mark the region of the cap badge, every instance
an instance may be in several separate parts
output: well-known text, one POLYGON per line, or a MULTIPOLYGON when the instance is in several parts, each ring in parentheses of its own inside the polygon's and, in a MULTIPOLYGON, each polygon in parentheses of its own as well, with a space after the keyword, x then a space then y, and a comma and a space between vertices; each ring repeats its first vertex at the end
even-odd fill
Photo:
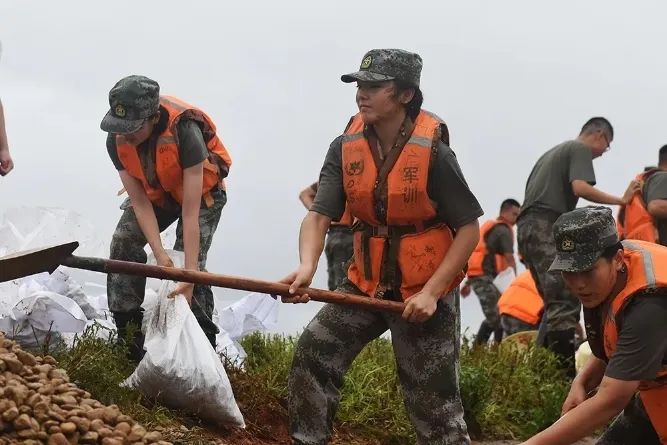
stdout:
POLYGON ((115 108, 115 110, 114 111, 117 117, 124 118, 126 115, 126 111, 125 107, 121 104, 118 104, 115 108))
POLYGON ((561 250, 565 252, 569 252, 574 251, 575 247, 575 244, 573 240, 569 238, 564 238, 561 243, 561 250))
POLYGON ((361 67, 361 69, 368 69, 371 65, 372 61, 372 57, 369 55, 362 60, 361 67))

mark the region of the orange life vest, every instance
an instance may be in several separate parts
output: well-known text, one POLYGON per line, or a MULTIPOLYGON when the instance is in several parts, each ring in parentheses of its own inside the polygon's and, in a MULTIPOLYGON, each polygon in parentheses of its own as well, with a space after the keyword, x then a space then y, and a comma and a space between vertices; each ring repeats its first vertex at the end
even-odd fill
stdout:
POLYGON ((515 280, 510 285, 503 293, 498 301, 498 309, 500 314, 509 315, 529 324, 537 325, 540 319, 544 306, 543 301, 539 294, 538 290, 530 272, 527 270, 517 276, 515 280))
MULTIPOLYGON (((480 229, 480 239, 468 262, 467 277, 476 277, 484 275, 483 264, 485 257, 489 254, 486 243, 486 235, 495 227, 500 224, 506 225, 511 231, 512 229, 511 225, 501 219, 491 220, 484 222, 480 229)), ((495 270, 497 274, 509 267, 509 265, 504 255, 496 254, 495 257, 495 270)))
MULTIPOLYGON (((354 228, 354 256, 348 271, 348 279, 367 295, 381 298, 387 289, 399 290, 404 301, 420 290, 441 264, 453 240, 453 234, 448 226, 436 220, 436 210, 427 193, 428 176, 432 153, 439 141, 441 120, 423 109, 416 118, 412 134, 386 175, 386 217, 382 221, 376 211, 380 203, 375 197, 375 191, 385 179, 379 173, 367 139, 364 135, 364 122, 359 114, 352 118, 344 135, 342 147, 343 182, 350 212, 358 221, 354 228)), ((464 276, 462 271, 446 292, 456 288, 464 276)))
MULTIPOLYGON (((614 354, 619 336, 618 324, 622 322, 622 314, 625 307, 635 294, 643 290, 655 288, 667 288, 667 247, 643 241, 628 240, 623 242, 624 248, 624 257, 628 272, 626 285, 612 301, 606 314, 601 314, 603 321, 603 348, 600 352, 599 346, 591 342, 591 348, 597 357, 607 362, 614 354)), ((660 438, 662 444, 667 444, 667 366, 663 366, 654 379, 641 382, 639 388, 642 401, 649 417, 660 438)))
POLYGON ((232 162, 226 149, 216 133, 216 127, 212 120, 202 111, 176 98, 168 96, 160 96, 160 105, 168 112, 168 122, 164 131, 158 136, 155 149, 155 166, 157 179, 160 184, 151 184, 145 176, 136 147, 128 143, 122 135, 116 135, 117 152, 120 161, 128 174, 141 181, 150 201, 160 207, 164 207, 170 197, 179 204, 183 204, 183 170, 180 164, 178 145, 177 125, 181 118, 186 118, 194 120, 200 124, 209 154, 208 158, 204 161, 204 170, 202 188, 202 195, 209 206, 213 203, 209 191, 216 186, 224 188, 223 180, 232 162))
MULTIPOLYGON (((646 204, 642 196, 642 192, 640 189, 632 198, 628 204, 619 208, 617 220, 617 227, 621 239, 630 239, 639 240, 657 243, 659 238, 657 228, 653 217, 648 213, 646 204)), ((641 183, 643 188, 644 183, 651 175, 660 170, 654 169, 638 175, 635 179, 641 183)))

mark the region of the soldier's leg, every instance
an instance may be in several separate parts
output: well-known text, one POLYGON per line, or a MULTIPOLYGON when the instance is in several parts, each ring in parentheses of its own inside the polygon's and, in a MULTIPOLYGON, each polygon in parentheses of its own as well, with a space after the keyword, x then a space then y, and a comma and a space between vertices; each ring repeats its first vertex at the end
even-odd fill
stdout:
POLYGON ((470 284, 473 290, 478 297, 485 319, 481 325, 475 340, 475 344, 486 344, 491 334, 494 333, 495 341, 498 342, 502 339, 502 334, 497 306, 498 299, 500 298, 500 293, 489 277, 476 277, 470 280, 470 284))
POLYGON ((301 334, 296 349, 289 377, 288 389, 289 426, 291 436, 295 444, 319 445, 328 443, 332 430, 332 424, 340 397, 339 389, 342 385, 344 375, 354 359, 365 345, 386 331, 387 326, 380 313, 341 305, 327 304, 318 313, 301 334))
MULTIPOLYGON (((134 333, 133 338, 128 345, 130 358, 135 361, 139 361, 143 355, 143 343, 144 339, 140 329, 144 312, 140 307, 143 302, 146 282, 145 277, 110 273, 107 276, 107 291, 109 308, 113 315, 120 340, 126 340, 129 330, 134 333)), ((144 248, 147 242, 128 199, 120 206, 124 211, 113 234, 110 249, 109 259, 146 263, 147 257, 144 248)), ((156 208, 155 210, 159 228, 164 231, 176 218, 156 208)))
POLYGON ((566 288, 560 273, 552 273, 548 271, 556 254, 556 249, 552 235, 553 217, 542 217, 530 216, 528 221, 524 221, 520 229, 520 241, 523 245, 524 258, 530 269, 545 303, 545 308, 544 312, 546 331, 543 344, 559 356, 564 368, 570 376, 574 376, 576 372, 574 368, 574 337, 576 324, 578 323, 581 306, 576 297, 566 288))
POLYGON ((384 314, 390 327, 394 351, 406 408, 416 432, 418 444, 440 445, 451 444, 461 445, 470 443, 465 422, 458 384, 460 337, 460 318, 459 295, 457 289, 438 302, 437 309, 433 316, 424 323, 411 323, 404 321, 399 314, 384 314))
POLYGON ((596 443, 599 445, 620 445, 633 444, 660 445, 660 440, 643 406, 639 396, 636 395, 630 403, 624 410, 612 423, 596 443))
MULTIPOLYGON (((198 259, 199 271, 206 271, 207 255, 211 245, 213 237, 220 220, 222 210, 227 200, 225 191, 220 190, 216 190, 210 193, 214 199, 213 204, 208 208, 202 205, 199 216, 200 244, 200 249, 198 259)), ((219 329, 212 319, 214 307, 214 302, 213 293, 210 285, 202 285, 198 284, 194 286, 191 308, 200 326, 214 348, 216 347, 216 337, 219 332, 219 329)), ((179 219, 176 232, 177 236, 174 246, 174 250, 183 251, 183 228, 182 219, 179 219)))
POLYGON ((525 322, 515 317, 503 313, 500 317, 502 329, 503 329, 505 336, 512 335, 519 332, 529 331, 537 329, 537 326, 525 322))

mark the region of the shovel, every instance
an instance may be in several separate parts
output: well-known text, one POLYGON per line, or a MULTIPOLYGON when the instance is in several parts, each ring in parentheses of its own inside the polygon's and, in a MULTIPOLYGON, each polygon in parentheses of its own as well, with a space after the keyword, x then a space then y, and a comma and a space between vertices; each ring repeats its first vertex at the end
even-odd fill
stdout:
MULTIPOLYGON (((20 252, 0 258, 0 283, 43 272, 52 273, 59 265, 104 273, 117 273, 200 284, 210 285, 220 287, 290 297, 294 295, 289 293, 289 285, 283 283, 262 281, 246 278, 222 275, 205 272, 131 262, 91 257, 80 257, 72 254, 80 244, 76 241, 50 247, 20 252)), ((310 299, 321 302, 342 304, 389 312, 402 313, 406 307, 404 303, 312 288, 300 288, 294 294, 299 295, 308 294, 310 299)))

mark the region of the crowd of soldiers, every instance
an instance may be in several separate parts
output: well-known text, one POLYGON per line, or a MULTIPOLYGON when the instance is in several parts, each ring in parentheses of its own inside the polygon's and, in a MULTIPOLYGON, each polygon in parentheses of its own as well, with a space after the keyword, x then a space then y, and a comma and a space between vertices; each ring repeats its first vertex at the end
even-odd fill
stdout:
MULTIPOLYGON (((296 348, 288 384, 289 430, 295 444, 328 444, 345 373, 363 347, 389 329, 406 408, 420 444, 470 444, 459 391, 460 295, 475 291, 486 317, 474 339, 479 346, 519 331, 539 328, 538 343, 554 352, 573 383, 558 422, 524 443, 529 444, 572 444, 616 418, 597 443, 667 444, 667 250, 660 245, 667 242, 667 148, 660 149, 658 166, 637 175, 620 198, 597 189, 593 160, 609 150, 615 132, 609 120, 596 116, 585 122, 577 136, 544 152, 528 176, 523 201, 504 199, 497 218, 478 224, 483 211, 467 183, 451 147, 447 125, 439 116, 422 108, 421 56, 400 49, 374 49, 365 54, 357 71, 341 76, 343 82, 356 84, 355 101, 359 112, 348 121, 345 131, 330 144, 317 182, 299 194, 308 211, 299 230, 299 267, 283 279, 294 295, 282 301, 301 304, 310 298, 295 291, 311 283, 323 249, 328 259, 329 289, 405 303, 404 313, 398 314, 327 303, 302 332, 296 348), (583 305, 586 334, 594 356, 577 376, 574 370, 574 346, 583 305), (516 271, 515 252, 526 267, 502 296, 493 280, 508 267, 516 271), (576 207, 580 197, 597 204, 620 206, 617 222, 608 207, 576 207), (517 228, 518 253, 514 247, 514 224, 517 228)), ((110 258, 146 263, 145 244, 149 244, 159 266, 173 267, 159 233, 178 220, 176 250, 184 251, 186 269, 205 270, 207 255, 228 196, 224 180, 233 164, 212 119, 202 110, 175 97, 161 95, 157 81, 133 74, 118 81, 108 93, 110 109, 101 123, 108 154, 128 194, 111 242, 110 258)), ((107 287, 109 306, 122 339, 131 334, 130 358, 138 362, 144 352, 141 330, 129 327, 141 324, 145 278, 109 273, 107 287)), ((213 347, 218 329, 212 320, 213 298, 210 286, 179 283, 172 295, 183 294, 213 347)), ((0 175, 13 169, 0 107, 0 175)))

